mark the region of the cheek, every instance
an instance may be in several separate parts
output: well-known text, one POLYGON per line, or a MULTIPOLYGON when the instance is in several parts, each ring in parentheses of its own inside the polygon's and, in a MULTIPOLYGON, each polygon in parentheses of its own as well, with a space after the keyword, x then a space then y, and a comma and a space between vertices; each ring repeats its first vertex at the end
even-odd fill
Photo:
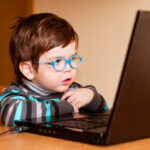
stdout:
POLYGON ((44 82, 56 82, 60 80, 61 78, 61 77, 58 73, 50 72, 46 72, 48 73, 43 73, 42 75, 42 79, 46 81, 44 82))
POLYGON ((74 70, 72 72, 72 78, 75 79, 76 77, 77 72, 78 71, 74 70))
POLYGON ((60 84, 61 79, 60 76, 56 75, 58 74, 52 73, 47 73, 49 72, 41 74, 40 73, 40 77, 39 75, 37 80, 38 84, 40 87, 45 89, 48 90, 56 91, 56 89, 60 84))
POLYGON ((49 82, 47 83, 52 82, 57 82, 58 79, 59 81, 60 77, 57 72, 50 70, 50 68, 44 67, 40 67, 38 71, 38 77, 40 81, 41 79, 44 83, 49 82))

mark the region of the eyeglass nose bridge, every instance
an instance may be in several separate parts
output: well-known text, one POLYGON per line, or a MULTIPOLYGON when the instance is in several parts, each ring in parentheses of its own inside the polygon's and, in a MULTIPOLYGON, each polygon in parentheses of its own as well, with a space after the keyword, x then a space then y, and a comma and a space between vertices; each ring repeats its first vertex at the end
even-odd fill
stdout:
POLYGON ((70 59, 66 60, 68 59, 65 59, 65 63, 64 70, 66 67, 68 63, 69 65, 73 70, 73 68, 71 64, 71 57, 70 59))

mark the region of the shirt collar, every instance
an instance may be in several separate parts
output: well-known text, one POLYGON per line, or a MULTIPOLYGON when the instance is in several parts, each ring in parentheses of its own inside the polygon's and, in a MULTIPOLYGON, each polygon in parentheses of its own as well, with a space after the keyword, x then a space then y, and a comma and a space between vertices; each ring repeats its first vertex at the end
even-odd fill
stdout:
POLYGON ((52 91, 49 91, 41 88, 36 85, 30 81, 26 79, 22 79, 24 85, 26 86, 34 92, 39 94, 43 96, 47 96, 53 93, 52 91))

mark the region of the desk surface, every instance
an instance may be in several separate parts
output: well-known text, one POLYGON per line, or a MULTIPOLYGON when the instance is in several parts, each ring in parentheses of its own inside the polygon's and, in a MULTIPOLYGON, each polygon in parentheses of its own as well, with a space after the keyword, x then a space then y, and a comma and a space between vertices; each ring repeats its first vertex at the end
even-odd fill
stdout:
MULTIPOLYGON (((13 150, 11 149, 18 150, 30 150, 28 149, 37 150, 79 150, 79 149, 86 150, 109 150, 141 150, 145 149, 146 150, 150 149, 150 138, 134 141, 120 144, 109 146, 99 146, 93 145, 77 142, 50 137, 39 135, 34 134, 30 133, 20 133, 18 134, 9 132, 3 135, 0 135, 0 149, 5 150, 13 150)), ((9 127, 1 126, 0 127, 0 133, 9 129, 9 127)))

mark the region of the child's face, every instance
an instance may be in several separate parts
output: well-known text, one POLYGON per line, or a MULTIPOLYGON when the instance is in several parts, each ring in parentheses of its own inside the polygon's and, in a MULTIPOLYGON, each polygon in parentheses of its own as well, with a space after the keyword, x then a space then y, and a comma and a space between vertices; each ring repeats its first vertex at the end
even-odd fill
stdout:
MULTIPOLYGON (((66 67, 63 71, 59 71, 61 72, 54 70, 54 69, 51 65, 39 64, 38 72, 34 71, 34 77, 32 81, 33 83, 42 88, 48 90, 56 92, 65 92, 75 79, 76 75, 76 69, 72 69, 68 63, 66 67)), ((40 56, 39 61, 40 62, 51 62, 55 59, 59 57, 64 57, 67 59, 68 59, 73 55, 77 53, 76 47, 76 43, 75 42, 71 42, 70 44, 63 48, 60 46, 51 49, 40 56)))

